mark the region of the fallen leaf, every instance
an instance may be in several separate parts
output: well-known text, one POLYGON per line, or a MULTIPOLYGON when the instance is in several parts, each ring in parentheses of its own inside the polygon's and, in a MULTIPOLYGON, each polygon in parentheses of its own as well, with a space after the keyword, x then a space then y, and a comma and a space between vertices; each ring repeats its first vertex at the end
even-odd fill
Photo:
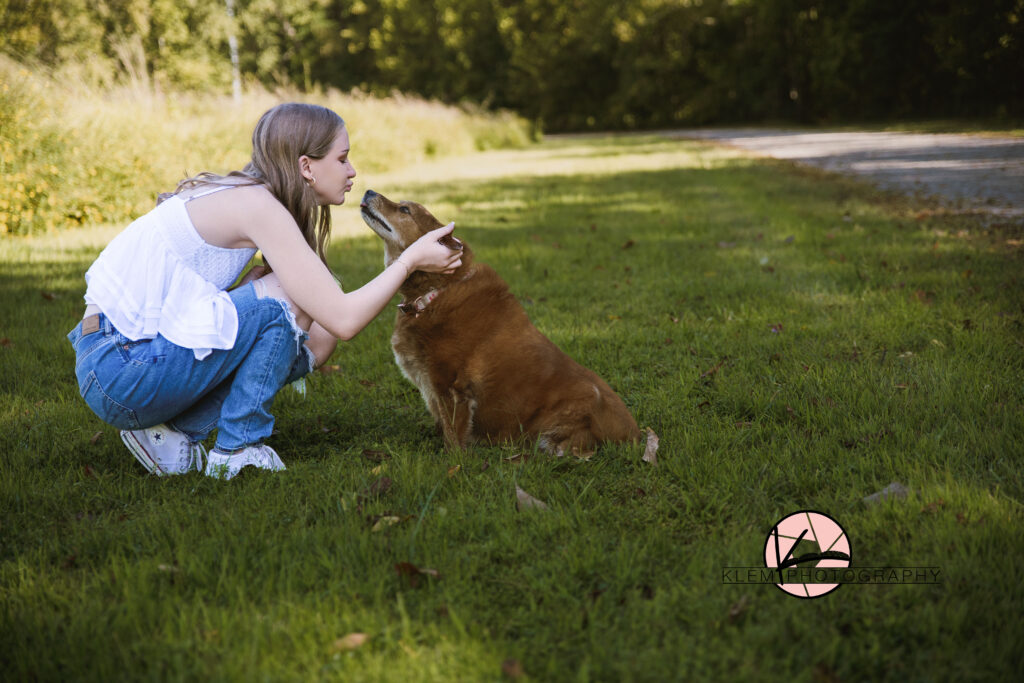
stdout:
POLYGON ((369 636, 364 633, 355 632, 347 635, 334 641, 332 648, 332 652, 343 652, 355 650, 362 646, 369 640, 369 636))
POLYGON ((725 361, 724 357, 721 361, 711 368, 707 370, 700 375, 701 378, 712 376, 719 370, 725 361))
POLYGON ((517 510, 523 511, 522 510, 531 508, 542 509, 548 509, 547 504, 533 497, 518 486, 515 487, 516 497, 517 510))
POLYGON ((657 452, 659 445, 659 438, 651 428, 646 429, 647 434, 646 445, 644 454, 642 457, 642 461, 650 463, 652 465, 657 465, 657 452))
POLYGON ((381 477, 366 487, 358 494, 358 498, 364 501, 379 497, 385 494, 392 487, 393 481, 388 477, 381 477))
POLYGON ((461 469, 461 465, 454 465, 456 466, 449 467, 447 471, 447 476, 450 478, 456 475, 461 469))
POLYGON ((9 338, 5 337, 0 338, 0 346, 5 348, 9 348, 13 346, 13 342, 9 338))
POLYGON ((940 498, 937 500, 929 503, 922 508, 921 511, 923 513, 933 514, 937 512, 939 508, 945 505, 944 499, 940 498))
POLYGON ((531 458, 533 454, 531 453, 518 453, 503 459, 508 462, 517 464, 525 462, 531 458))
POLYGON ((749 598, 747 595, 743 595, 737 602, 730 606, 727 617, 728 623, 733 624, 737 622, 747 610, 749 603, 749 598))
POLYGON ((378 463, 391 458, 391 456, 385 452, 377 450, 364 449, 362 452, 362 456, 373 462, 377 462, 378 463))
POLYGON ((83 473, 85 477, 91 478, 95 478, 96 474, 90 465, 86 464, 83 469, 83 473))
POLYGON ((42 291, 41 294, 42 298, 48 301, 52 301, 56 299, 57 295, 51 292, 42 291))
POLYGON ((906 498, 910 491, 905 486, 898 482, 894 481, 882 490, 868 496, 863 499, 864 503, 869 506, 877 504, 889 499, 906 498))
POLYGON ((167 573, 179 573, 180 571, 176 566, 165 564, 159 564, 157 568, 159 571, 167 573))
POLYGON ((94 445, 103 437, 103 432, 100 431, 95 433, 90 439, 89 442, 90 444, 94 445))
POLYGON ((935 293, 933 292, 922 290, 916 290, 911 294, 910 299, 924 305, 933 305, 935 293))
POLYGON ((506 676, 513 679, 522 677, 524 673, 523 667, 518 659, 505 659, 502 664, 502 673, 506 676))
POLYGON ((379 476, 385 471, 388 463, 384 462, 371 469, 370 473, 374 476, 379 476))
POLYGON ((393 515, 382 515, 384 516, 379 516, 373 519, 373 524, 371 528, 371 532, 377 532, 399 523, 403 521, 401 517, 393 515))
POLYGON ((487 470, 490 466, 490 465, 489 461, 484 461, 481 466, 480 471, 482 472, 487 470))
POLYGON ((372 388, 377 386, 376 383, 366 379, 360 379, 358 383, 367 388, 372 388))
POLYGON ((322 365, 316 369, 317 371, 324 374, 335 374, 341 372, 341 366, 336 364, 330 365, 322 365))
POLYGON ((631 239, 626 242, 621 247, 623 250, 628 249, 634 246, 635 244, 634 240, 631 239))
POLYGON ((441 578, 440 573, 435 569, 417 567, 411 563, 407 562, 401 562, 394 565, 395 569, 399 576, 408 579, 411 587, 418 588, 421 576, 426 576, 437 579, 441 578))

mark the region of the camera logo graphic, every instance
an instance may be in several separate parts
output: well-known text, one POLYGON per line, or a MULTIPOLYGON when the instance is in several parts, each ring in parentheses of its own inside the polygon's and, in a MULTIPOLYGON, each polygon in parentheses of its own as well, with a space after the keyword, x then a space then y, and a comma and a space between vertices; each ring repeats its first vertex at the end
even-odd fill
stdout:
POLYGON ((824 596, 839 587, 840 583, 811 583, 817 577, 832 575, 838 570, 849 567, 851 563, 851 546, 845 531, 838 522, 828 515, 817 511, 803 510, 786 516, 777 523, 768 534, 765 546, 764 558, 766 567, 777 571, 778 580, 775 585, 784 592, 800 598, 815 598, 824 596))

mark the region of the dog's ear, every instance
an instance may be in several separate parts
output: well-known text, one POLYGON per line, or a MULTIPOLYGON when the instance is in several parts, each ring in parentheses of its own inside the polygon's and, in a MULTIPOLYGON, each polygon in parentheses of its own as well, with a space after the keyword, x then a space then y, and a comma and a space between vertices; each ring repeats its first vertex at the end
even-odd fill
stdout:
POLYGON ((450 234, 443 236, 439 241, 438 239, 439 243, 444 245, 450 249, 455 251, 459 251, 463 249, 463 244, 459 240, 455 238, 450 234))

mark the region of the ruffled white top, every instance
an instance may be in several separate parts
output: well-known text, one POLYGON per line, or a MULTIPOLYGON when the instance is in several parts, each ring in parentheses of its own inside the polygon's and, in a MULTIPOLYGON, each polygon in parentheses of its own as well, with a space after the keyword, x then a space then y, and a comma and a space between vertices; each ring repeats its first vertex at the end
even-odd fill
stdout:
POLYGON ((229 249, 209 245, 198 234, 187 211, 187 201, 231 186, 219 186, 186 199, 174 195, 135 221, 109 243, 86 273, 87 289, 84 301, 98 306, 117 330, 132 340, 155 338, 159 334, 175 344, 193 350, 196 358, 201 361, 215 349, 230 349, 234 344, 238 327, 237 311, 225 289, 235 281, 256 250, 251 248, 229 249))

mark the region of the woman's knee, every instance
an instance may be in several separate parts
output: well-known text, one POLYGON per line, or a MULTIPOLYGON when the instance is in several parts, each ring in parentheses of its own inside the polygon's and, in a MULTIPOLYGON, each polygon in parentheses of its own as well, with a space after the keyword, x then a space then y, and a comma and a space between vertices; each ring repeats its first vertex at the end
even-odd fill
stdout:
POLYGON ((312 318, 296 305, 294 301, 287 295, 276 274, 273 272, 254 281, 254 285, 257 296, 261 299, 273 299, 283 302, 294 318, 296 325, 304 331, 308 331, 312 323, 312 318))

